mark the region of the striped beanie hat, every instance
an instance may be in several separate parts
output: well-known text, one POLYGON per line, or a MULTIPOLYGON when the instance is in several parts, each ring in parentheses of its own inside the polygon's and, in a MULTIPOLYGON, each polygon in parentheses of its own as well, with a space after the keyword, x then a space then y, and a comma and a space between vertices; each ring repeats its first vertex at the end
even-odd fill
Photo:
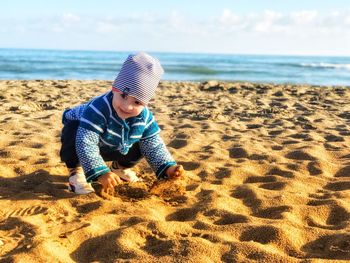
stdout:
POLYGON ((124 62, 120 71, 113 83, 112 88, 124 93, 134 97, 138 100, 146 104, 150 101, 150 99, 154 96, 156 88, 164 71, 158 60, 147 54, 141 51, 140 53, 129 55, 125 62, 124 62))

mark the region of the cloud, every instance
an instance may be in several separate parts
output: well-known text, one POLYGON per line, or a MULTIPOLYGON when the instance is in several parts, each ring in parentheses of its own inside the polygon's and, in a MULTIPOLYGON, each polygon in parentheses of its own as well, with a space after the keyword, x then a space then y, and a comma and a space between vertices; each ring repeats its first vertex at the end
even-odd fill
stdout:
POLYGON ((269 32, 277 32, 281 30, 279 25, 279 21, 283 18, 283 14, 269 10, 266 10, 263 14, 263 15, 259 17, 258 16, 256 21, 252 20, 253 24, 249 27, 253 28, 254 31, 262 33, 269 32))
POLYGON ((350 26, 350 14, 346 16, 344 20, 344 22, 346 26, 350 26))
POLYGON ((220 22, 221 23, 225 25, 235 25, 241 22, 241 18, 237 15, 232 12, 232 11, 228 9, 224 9, 221 15, 218 19, 220 22))
POLYGON ((148 12, 143 13, 123 14, 113 17, 100 17, 85 15, 80 15, 69 13, 54 17, 40 17, 27 19, 22 19, 18 18, 14 21, 7 21, 2 18, 2 31, 6 27, 8 31, 29 30, 36 30, 41 29, 45 31, 62 32, 70 32, 74 31, 104 33, 106 34, 120 31, 143 29, 150 31, 162 30, 162 34, 166 30, 173 34, 196 35, 219 34, 233 33, 248 34, 264 34, 279 33, 294 34, 298 32, 311 30, 319 31, 320 27, 325 32, 331 31, 332 29, 337 28, 339 32, 349 32, 350 18, 350 12, 342 11, 331 12, 328 14, 321 15, 315 10, 302 10, 297 12, 287 13, 282 13, 271 10, 266 10, 261 13, 251 13, 240 15, 229 9, 224 9, 219 15, 215 16, 200 18, 196 17, 186 16, 177 11, 173 11, 169 14, 155 14, 148 12))
POLYGON ((69 25, 77 23, 82 19, 79 16, 74 14, 69 13, 67 14, 63 14, 61 19, 64 24, 69 25))
POLYGON ((240 16, 235 14, 230 9, 225 9, 216 19, 218 25, 221 29, 223 34, 226 33, 255 34, 277 34, 275 33, 286 35, 306 35, 312 32, 312 34, 321 34, 326 35, 335 32, 350 33, 350 15, 349 11, 342 11, 332 12, 322 15, 316 10, 303 10, 296 12, 286 13, 282 13, 271 10, 266 10, 262 13, 252 13, 240 16))
POLYGON ((73 43, 87 45, 93 42, 95 49, 99 44, 102 49, 107 48, 111 49, 118 48, 122 45, 135 49, 145 45, 145 49, 172 50, 194 50, 199 51, 212 50, 225 52, 229 50, 242 50, 248 46, 253 50, 264 46, 270 46, 272 51, 279 43, 279 47, 292 48, 303 45, 315 46, 336 41, 343 44, 349 43, 350 27, 350 10, 331 11, 327 13, 320 13, 316 10, 301 10, 297 12, 278 12, 274 10, 268 10, 243 14, 238 13, 230 9, 223 9, 220 13, 203 16, 187 14, 177 10, 160 13, 145 12, 120 14, 103 16, 69 13, 54 16, 26 17, 20 17, 8 19, 0 18, 0 42, 7 43, 13 38, 21 36, 21 39, 37 39, 39 35, 42 43, 49 43, 51 39, 59 39, 64 43, 73 43))
POLYGON ((119 28, 116 23, 105 21, 101 21, 103 22, 98 22, 96 25, 96 29, 95 27, 96 32, 104 34, 115 33, 119 28))
POLYGON ((296 12, 291 13, 290 17, 291 17, 295 25, 303 25, 310 24, 317 18, 318 12, 314 10, 309 11, 303 10, 302 11, 296 12))

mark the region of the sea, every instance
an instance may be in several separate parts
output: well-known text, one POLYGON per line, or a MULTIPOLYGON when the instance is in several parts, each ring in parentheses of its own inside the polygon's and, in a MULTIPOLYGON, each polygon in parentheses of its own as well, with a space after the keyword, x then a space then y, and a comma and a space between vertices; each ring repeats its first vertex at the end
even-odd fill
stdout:
MULTIPOLYGON (((201 81, 214 80, 286 84, 332 85, 350 86, 350 57, 334 56, 291 56, 269 55, 245 55, 223 54, 179 53, 166 53, 148 52, 159 59, 165 71, 162 80, 181 81, 201 81)), ((65 80, 69 79, 90 80, 113 80, 120 68, 123 62, 131 52, 103 51, 44 50, 34 49, 0 49, 0 80, 22 80, 45 79, 65 80)))

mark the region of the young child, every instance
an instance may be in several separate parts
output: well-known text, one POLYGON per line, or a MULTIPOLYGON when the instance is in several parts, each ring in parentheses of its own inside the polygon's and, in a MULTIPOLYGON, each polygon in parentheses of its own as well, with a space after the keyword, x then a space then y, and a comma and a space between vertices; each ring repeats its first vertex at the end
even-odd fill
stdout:
POLYGON ((129 55, 112 85, 112 90, 86 103, 64 111, 62 121, 64 125, 61 137, 62 146, 60 152, 61 160, 66 163, 69 173, 69 189, 78 194, 86 194, 94 191, 90 183, 97 180, 102 186, 103 190, 114 189, 122 180, 134 182, 140 180, 131 168, 144 156, 159 179, 176 178, 181 177, 184 173, 183 167, 175 162, 165 145, 159 134, 160 129, 147 105, 155 93, 156 88, 164 71, 158 60, 145 53, 141 52, 133 55, 129 55), (109 168, 104 161, 113 161, 109 168))

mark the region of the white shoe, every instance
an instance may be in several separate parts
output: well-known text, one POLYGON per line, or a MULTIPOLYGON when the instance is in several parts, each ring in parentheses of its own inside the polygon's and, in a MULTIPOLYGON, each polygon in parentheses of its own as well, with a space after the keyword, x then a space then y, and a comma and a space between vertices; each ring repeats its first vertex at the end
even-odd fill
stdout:
POLYGON ((69 180, 69 184, 68 189, 73 192, 77 194, 87 194, 93 192, 94 192, 94 190, 90 183, 87 183, 85 175, 81 167, 77 167, 75 168, 69 168, 69 175, 70 173, 69 180))
POLYGON ((130 182, 139 182, 143 181, 142 179, 138 177, 135 171, 134 171, 130 168, 123 169, 119 167, 117 162, 112 162, 112 165, 110 166, 111 172, 116 173, 122 180, 130 182))

